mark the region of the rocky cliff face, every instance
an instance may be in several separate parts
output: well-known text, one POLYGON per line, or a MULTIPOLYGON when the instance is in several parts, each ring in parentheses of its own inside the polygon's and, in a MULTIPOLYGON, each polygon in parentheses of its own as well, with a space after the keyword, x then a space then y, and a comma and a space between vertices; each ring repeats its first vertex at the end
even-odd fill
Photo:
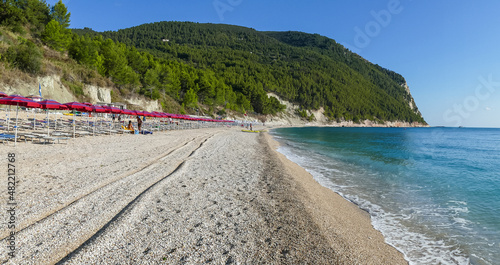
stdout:
MULTIPOLYGON (((285 111, 276 115, 268 115, 266 123, 267 125, 278 126, 321 126, 344 127, 427 127, 428 125, 416 122, 412 123, 397 121, 392 121, 394 122, 387 121, 383 123, 378 123, 368 120, 362 121, 359 123, 355 123, 352 121, 342 121, 338 122, 334 121, 329 121, 327 117, 324 114, 324 108, 314 111, 307 111, 308 116, 313 115, 314 120, 308 121, 297 115, 297 112, 301 107, 282 99, 278 96, 272 93, 268 93, 268 95, 277 98, 280 102, 286 106, 285 111)), ((405 83, 404 86, 411 99, 408 103, 414 112, 420 115, 420 114, 411 94, 408 86, 405 83)))
POLYGON ((414 112, 415 113, 421 116, 422 116, 420 112, 417 107, 413 97, 411 94, 410 89, 407 83, 406 82, 400 85, 405 88, 406 91, 409 96, 410 100, 408 102, 409 106, 414 112))
MULTIPOLYGON (((35 95, 39 95, 39 83, 42 91, 42 97, 45 99, 52 99, 62 103, 77 101, 77 99, 73 94, 61 81, 60 76, 56 75, 41 77, 34 78, 28 82, 17 81, 16 83, 10 85, 6 84, 0 84, 0 91, 10 94, 18 94, 24 96, 35 95)), ((101 87, 90 85, 85 85, 83 89, 85 95, 89 97, 92 104, 101 103, 111 103, 112 101, 111 92, 112 94, 112 88, 106 87, 101 87)), ((150 100, 136 96, 129 99, 125 99, 125 102, 120 102, 129 105, 134 105, 142 110, 153 111, 161 111, 161 106, 159 102, 155 100, 150 100)))
POLYGON ((41 87, 42 93, 42 97, 46 99, 53 99, 60 102, 70 102, 75 100, 74 96, 62 83, 59 76, 53 75, 54 76, 49 76, 33 78, 30 82, 18 81, 13 84, 0 84, 1 89, 0 90, 8 94, 18 94, 24 96, 35 95, 39 95, 39 84, 41 87))
POLYGON ((91 85, 86 85, 84 88, 85 94, 89 96, 94 102, 100 102, 111 103, 111 91, 113 91, 109 88, 105 88, 91 85))

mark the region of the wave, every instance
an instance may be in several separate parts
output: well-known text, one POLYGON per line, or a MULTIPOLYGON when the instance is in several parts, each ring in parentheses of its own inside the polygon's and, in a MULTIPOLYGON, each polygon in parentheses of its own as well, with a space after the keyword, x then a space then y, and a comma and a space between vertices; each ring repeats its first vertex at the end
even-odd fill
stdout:
MULTIPOLYGON (((369 199, 374 194, 360 193, 353 193, 353 191, 362 192, 361 188, 353 182, 339 177, 340 176, 346 178, 360 172, 352 172, 350 168, 338 161, 334 161, 329 157, 324 157, 313 150, 299 149, 301 145, 287 141, 286 145, 279 146, 278 151, 310 173, 319 184, 330 189, 369 213, 373 227, 382 233, 387 243, 394 247, 404 255, 409 264, 473 264, 470 258, 457 242, 449 239, 442 235, 438 235, 422 226, 415 225, 411 221, 422 214, 422 209, 417 207, 405 209, 404 214, 391 211, 390 207, 375 203, 369 199), (342 179, 340 183, 336 182, 337 179, 342 179), (336 176, 334 181, 332 175, 336 176)), ((450 226, 460 224, 466 227, 469 222, 458 214, 469 212, 465 202, 451 202, 448 209, 435 210, 435 216, 441 217, 443 212, 452 212, 457 214, 452 217, 454 221, 450 226)), ((477 264, 488 264, 477 257, 477 264)), ((283 137, 277 141, 283 141, 283 137)))

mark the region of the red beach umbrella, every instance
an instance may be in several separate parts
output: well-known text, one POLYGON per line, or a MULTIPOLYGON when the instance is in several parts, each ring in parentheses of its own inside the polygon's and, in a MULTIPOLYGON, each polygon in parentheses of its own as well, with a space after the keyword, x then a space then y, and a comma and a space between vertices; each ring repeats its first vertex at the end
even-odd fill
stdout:
POLYGON ((0 90, 0 97, 7 97, 8 96, 5 92, 1 92, 0 90))
POLYGON ((0 99, 0 104, 7 105, 13 105, 26 107, 31 108, 37 108, 41 106, 38 103, 31 100, 22 96, 18 95, 9 95, 11 96, 4 97, 0 99))
POLYGON ((103 107, 98 105, 92 105, 91 107, 91 111, 97 113, 105 113, 106 111, 107 110, 103 107))
POLYGON ((126 109, 122 109, 122 114, 127 115, 132 115, 132 112, 130 110, 126 109))
MULTIPOLYGON (((49 127, 50 125, 49 114, 48 110, 52 109, 62 109, 60 108, 64 105, 54 100, 45 100, 37 103, 41 104, 40 105, 40 108, 45 109, 47 110, 47 133, 49 136, 49 127)), ((57 127, 57 122, 56 125, 57 127)), ((55 128, 57 128, 56 126, 55 128)))
MULTIPOLYGON (((108 106, 103 106, 103 107, 106 111, 106 113, 117 114, 121 114, 123 113, 122 110, 116 107, 108 106)), ((111 124, 110 122, 110 129, 113 126, 112 122, 111 124)))
POLYGON ((137 116, 138 115, 136 110, 128 110, 128 112, 129 114, 127 115, 132 115, 137 116))
MULTIPOLYGON (((18 119, 18 108, 19 106, 23 106, 29 108, 36 108, 41 106, 37 103, 31 100, 19 95, 10 95, 12 96, 4 97, 0 100, 0 104, 7 105, 15 105, 16 107, 16 111, 15 140, 15 146, 17 143, 17 139, 18 125, 17 127, 18 119)), ((9 130, 10 119, 8 119, 8 128, 9 130)))
POLYGON ((68 103, 64 103, 64 105, 68 107, 71 110, 75 110, 84 112, 88 112, 92 111, 91 107, 88 106, 84 104, 77 102, 70 102, 68 103))
POLYGON ((165 113, 159 112, 153 112, 157 115, 159 116, 157 117, 164 118, 166 117, 165 113))
POLYGON ((102 106, 106 109, 106 113, 119 114, 123 113, 122 112, 122 110, 116 107, 108 106, 102 106))
MULTIPOLYGON (((91 107, 88 106, 78 102, 70 102, 64 104, 64 105, 69 108, 67 109, 74 110, 85 112, 89 112, 92 110, 91 107)), ((74 133, 73 137, 75 138, 76 136, 76 128, 75 115, 73 115, 73 123, 74 133)))
POLYGON ((52 100, 46 100, 38 102, 41 105, 40 108, 45 109, 60 109, 63 104, 60 103, 56 101, 52 100))
POLYGON ((12 95, 5 97, 1 99, 0 100, 0 104, 7 105, 17 105, 22 102, 22 97, 18 95, 12 95))
MULTIPOLYGON (((95 113, 105 113, 106 111, 107 110, 103 107, 98 105, 91 105, 93 106, 89 106, 91 107, 91 111, 95 113)), ((93 127, 93 136, 95 136, 95 130, 96 120, 94 116, 94 123, 92 127, 93 127)))

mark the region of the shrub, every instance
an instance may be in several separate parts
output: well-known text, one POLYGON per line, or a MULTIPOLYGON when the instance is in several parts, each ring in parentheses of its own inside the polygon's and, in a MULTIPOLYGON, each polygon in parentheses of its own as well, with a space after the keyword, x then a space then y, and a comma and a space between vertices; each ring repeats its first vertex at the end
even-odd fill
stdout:
POLYGON ((5 59, 15 67, 19 69, 28 73, 35 74, 39 73, 41 69, 42 63, 43 55, 41 51, 32 41, 26 41, 19 45, 10 47, 7 51, 5 55, 5 59))
POLYGON ((221 116, 225 116, 226 114, 226 110, 224 109, 222 109, 218 111, 217 114, 217 115, 221 116))

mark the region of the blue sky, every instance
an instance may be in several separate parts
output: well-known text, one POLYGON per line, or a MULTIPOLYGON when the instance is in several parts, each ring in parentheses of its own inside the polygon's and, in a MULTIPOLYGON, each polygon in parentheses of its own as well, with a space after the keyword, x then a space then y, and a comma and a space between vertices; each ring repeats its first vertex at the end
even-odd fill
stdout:
MULTIPOLYGON (((261 0, 196 0, 174 1, 166 0, 134 1, 130 0, 98 1, 63 0, 71 13, 71 28, 89 27, 98 31, 115 30, 152 22, 165 21, 187 21, 231 24, 249 27, 259 30, 285 31, 290 30, 317 33, 334 39, 372 62, 399 73, 405 77, 417 104, 425 119, 432 125, 487 127, 500 127, 500 15, 500 1, 490 0, 477 1, 451 0, 436 1, 426 0, 356 0, 337 1, 261 0)), ((57 1, 47 0, 52 5, 57 1)))

